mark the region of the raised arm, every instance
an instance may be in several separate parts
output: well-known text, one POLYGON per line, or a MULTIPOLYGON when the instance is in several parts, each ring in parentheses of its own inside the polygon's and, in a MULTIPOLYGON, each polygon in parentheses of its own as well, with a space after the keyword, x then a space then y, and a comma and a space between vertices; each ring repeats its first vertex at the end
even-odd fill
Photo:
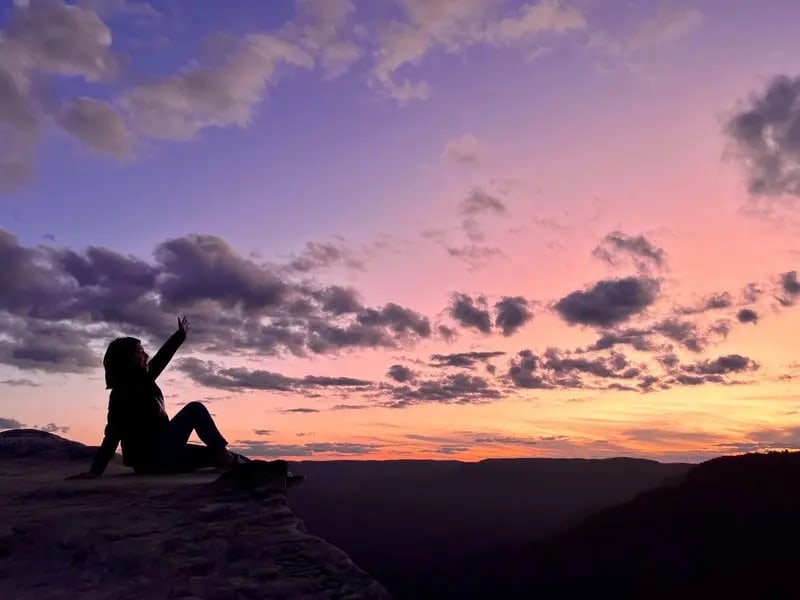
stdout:
POLYGON ((166 367, 180 346, 185 341, 188 328, 188 322, 184 316, 178 320, 178 329, 163 345, 152 358, 148 364, 148 371, 152 378, 156 379, 166 367))

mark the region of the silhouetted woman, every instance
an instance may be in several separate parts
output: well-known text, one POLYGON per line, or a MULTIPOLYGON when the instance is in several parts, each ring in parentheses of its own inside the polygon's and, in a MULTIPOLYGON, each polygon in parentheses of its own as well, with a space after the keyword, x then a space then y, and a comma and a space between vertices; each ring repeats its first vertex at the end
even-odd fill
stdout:
POLYGON ((148 356, 138 339, 130 337, 115 338, 108 347, 103 360, 106 386, 110 391, 107 422, 102 443, 94 458, 90 470, 72 478, 92 478, 101 476, 121 441, 123 464, 140 473, 171 473, 191 471, 203 467, 230 465, 249 460, 227 450, 227 442, 217 428, 205 405, 199 402, 192 402, 183 407, 171 420, 166 413, 163 395, 155 380, 160 375, 185 339, 189 327, 185 316, 178 319, 178 329, 148 362, 148 356), (189 444, 188 439, 194 430, 205 445, 189 444))

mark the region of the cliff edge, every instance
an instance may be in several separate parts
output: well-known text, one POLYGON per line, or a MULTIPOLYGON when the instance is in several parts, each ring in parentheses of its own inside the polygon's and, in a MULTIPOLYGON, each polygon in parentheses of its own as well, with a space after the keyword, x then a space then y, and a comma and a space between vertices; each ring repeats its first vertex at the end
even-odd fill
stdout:
POLYGON ((263 463, 223 476, 208 471, 176 476, 138 476, 112 462, 104 476, 95 480, 64 481, 64 477, 85 468, 95 449, 43 431, 21 429, 0 432, 0 586, 9 597, 22 599, 80 598, 84 600, 160 599, 213 600, 318 598, 323 599, 389 599, 387 590, 356 566, 343 551, 308 532, 286 503, 285 470, 277 463, 263 463))

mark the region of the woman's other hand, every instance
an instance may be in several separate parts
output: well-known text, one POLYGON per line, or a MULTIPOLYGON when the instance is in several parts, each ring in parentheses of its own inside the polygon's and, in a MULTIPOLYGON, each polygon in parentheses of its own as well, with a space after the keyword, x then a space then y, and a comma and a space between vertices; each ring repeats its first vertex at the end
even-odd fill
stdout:
POLYGON ((190 327, 189 326, 188 319, 184 316, 178 318, 178 330, 185 334, 189 331, 190 327))

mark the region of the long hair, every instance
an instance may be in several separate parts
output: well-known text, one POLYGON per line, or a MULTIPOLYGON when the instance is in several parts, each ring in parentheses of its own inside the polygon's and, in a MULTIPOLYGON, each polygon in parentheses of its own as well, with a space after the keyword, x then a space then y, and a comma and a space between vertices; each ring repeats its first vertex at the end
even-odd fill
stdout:
POLYGON ((106 389, 112 389, 129 380, 136 374, 139 369, 134 360, 137 347, 141 343, 139 339, 131 337, 121 337, 112 341, 109 345, 104 355, 103 364, 105 371, 105 377, 106 389))

